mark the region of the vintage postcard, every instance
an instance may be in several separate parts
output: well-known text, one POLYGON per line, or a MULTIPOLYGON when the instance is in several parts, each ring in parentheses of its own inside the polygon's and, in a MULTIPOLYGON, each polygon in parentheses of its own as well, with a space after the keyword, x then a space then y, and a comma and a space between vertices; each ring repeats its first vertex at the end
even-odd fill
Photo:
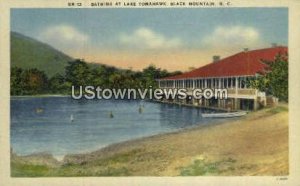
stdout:
POLYGON ((274 1, 264 2, 216 1, 164 1, 156 0, 104 1, 60 0, 52 1, 30 0, 14 0, 1 3, 1 113, 1 178, 0 185, 197 185, 247 184, 256 185, 299 185, 299 128, 297 118, 299 111, 299 72, 299 68, 300 2, 291 0, 286 2, 274 1))

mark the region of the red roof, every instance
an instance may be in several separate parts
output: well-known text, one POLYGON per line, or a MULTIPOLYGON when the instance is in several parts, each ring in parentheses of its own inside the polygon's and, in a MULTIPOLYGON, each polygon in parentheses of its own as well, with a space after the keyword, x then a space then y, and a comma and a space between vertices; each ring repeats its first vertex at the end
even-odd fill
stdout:
POLYGON ((182 79, 202 77, 218 77, 235 76, 254 75, 258 72, 262 71, 266 65, 261 62, 263 60, 268 60, 270 61, 274 59, 276 55, 280 53, 286 55, 288 48, 280 46, 278 47, 268 48, 249 51, 244 52, 244 51, 228 57, 220 60, 216 62, 208 64, 204 66, 183 74, 164 78, 161 78, 167 80, 182 79))

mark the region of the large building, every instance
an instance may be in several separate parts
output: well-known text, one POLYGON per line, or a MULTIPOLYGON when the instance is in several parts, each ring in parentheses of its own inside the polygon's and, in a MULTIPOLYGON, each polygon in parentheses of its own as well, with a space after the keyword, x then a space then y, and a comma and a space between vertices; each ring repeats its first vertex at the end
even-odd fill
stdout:
POLYGON ((265 64, 261 62, 264 60, 273 61, 276 55, 281 54, 287 54, 287 47, 277 46, 273 46, 272 48, 268 48, 249 51, 248 49, 234 55, 221 59, 220 56, 213 56, 212 63, 206 65, 197 69, 179 75, 163 78, 158 80, 159 87, 168 89, 183 88, 188 89, 190 93, 193 89, 218 88, 223 88, 227 89, 228 95, 228 99, 192 99, 180 100, 175 98, 175 100, 167 100, 167 101, 179 103, 197 105, 203 107, 210 107, 234 110, 255 110, 266 105, 269 99, 275 101, 274 97, 265 95, 265 92, 260 92, 259 90, 251 88, 247 83, 250 80, 257 77, 260 72, 264 70, 265 64))

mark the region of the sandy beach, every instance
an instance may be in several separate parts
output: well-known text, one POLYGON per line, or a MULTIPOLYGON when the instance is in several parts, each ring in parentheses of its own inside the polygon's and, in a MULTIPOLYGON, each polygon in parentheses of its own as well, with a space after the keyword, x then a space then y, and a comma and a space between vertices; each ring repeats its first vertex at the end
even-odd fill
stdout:
POLYGON ((85 154, 68 155, 60 162, 53 159, 51 155, 46 155, 18 156, 12 153, 11 166, 11 170, 12 176, 112 176, 171 176, 226 175, 234 176, 251 175, 268 175, 272 176, 285 175, 289 175, 288 156, 288 110, 286 105, 282 105, 275 108, 270 108, 251 113, 239 120, 216 124, 215 125, 186 129, 176 132, 152 136, 111 145, 97 151, 85 154))

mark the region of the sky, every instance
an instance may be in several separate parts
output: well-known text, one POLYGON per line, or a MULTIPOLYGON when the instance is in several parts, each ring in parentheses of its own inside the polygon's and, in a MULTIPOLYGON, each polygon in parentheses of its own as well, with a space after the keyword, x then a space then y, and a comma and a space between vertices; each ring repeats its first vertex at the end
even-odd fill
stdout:
POLYGON ((122 68, 131 68, 135 70, 140 70, 151 64, 163 69, 172 71, 177 70, 185 71, 193 67, 196 68, 212 62, 212 55, 220 55, 222 59, 241 51, 245 48, 254 49, 271 47, 271 43, 288 46, 288 8, 158 8, 141 9, 125 8, 106 8, 104 9, 11 9, 11 31, 18 32, 48 44, 75 58, 82 58, 89 62, 108 64, 122 68))

